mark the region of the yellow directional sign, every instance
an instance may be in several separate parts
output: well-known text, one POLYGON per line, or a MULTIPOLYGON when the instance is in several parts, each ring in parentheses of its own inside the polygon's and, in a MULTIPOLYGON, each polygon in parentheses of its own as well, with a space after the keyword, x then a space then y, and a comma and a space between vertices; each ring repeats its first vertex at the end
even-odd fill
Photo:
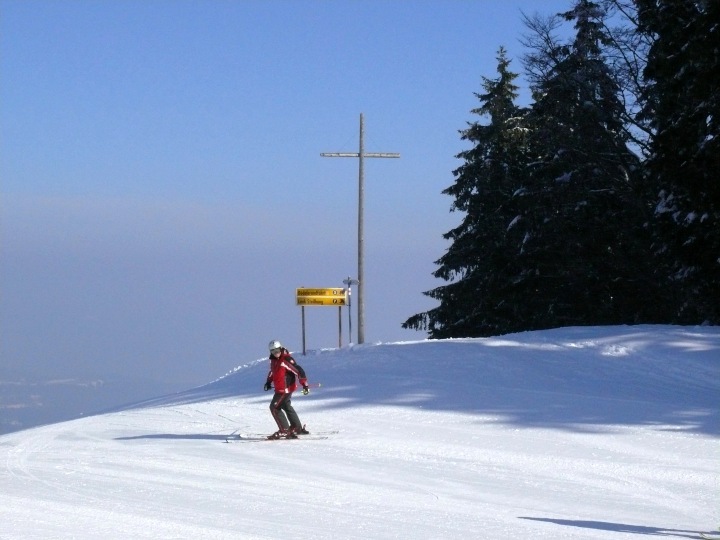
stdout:
POLYGON ((297 305, 306 306, 310 306, 314 305, 319 306, 342 306, 347 305, 347 294, 346 289, 340 288, 298 288, 296 291, 296 301, 297 305))
POLYGON ((346 305, 346 297, 328 297, 308 296, 303 297, 297 297, 297 305, 320 306, 342 306, 346 305))
POLYGON ((299 288, 295 290, 298 297, 305 296, 340 296, 344 297, 346 293, 345 288, 299 288))

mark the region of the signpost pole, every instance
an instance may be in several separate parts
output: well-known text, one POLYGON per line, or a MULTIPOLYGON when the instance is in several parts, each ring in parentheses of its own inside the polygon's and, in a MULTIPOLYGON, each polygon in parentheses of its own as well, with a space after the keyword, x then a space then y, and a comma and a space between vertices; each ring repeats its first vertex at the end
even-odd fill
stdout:
POLYGON ((342 281, 347 287, 347 302, 348 312, 349 332, 349 336, 348 341, 350 346, 353 342, 352 333, 352 316, 351 314, 352 310, 351 306, 352 304, 351 300, 352 294, 352 285, 358 285, 359 281, 348 276, 348 278, 342 281))
POLYGON ((306 333, 305 328, 306 330, 305 321, 305 305, 301 306, 302 318, 302 334, 303 352, 304 357, 306 354, 306 333))

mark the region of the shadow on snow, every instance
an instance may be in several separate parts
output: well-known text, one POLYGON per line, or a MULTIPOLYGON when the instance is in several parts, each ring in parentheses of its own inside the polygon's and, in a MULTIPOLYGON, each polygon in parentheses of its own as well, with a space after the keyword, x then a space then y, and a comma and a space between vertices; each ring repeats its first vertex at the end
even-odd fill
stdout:
MULTIPOLYGON (((658 349, 658 332, 638 331, 632 327, 615 327, 610 335, 598 338, 596 329, 563 329, 554 340, 553 331, 475 340, 428 341, 356 347, 338 350, 329 350, 306 356, 295 355, 313 381, 321 381, 322 385, 305 398, 313 400, 316 409, 346 409, 379 405, 416 408, 432 411, 450 411, 477 416, 477 422, 496 422, 522 427, 544 427, 580 432, 602 432, 605 426, 637 425, 720 436, 720 413, 717 406, 717 396, 720 392, 720 362, 708 359, 720 357, 720 333, 692 335, 684 327, 660 334, 666 342, 658 349), (655 350, 666 351, 659 358, 655 350), (667 350, 678 352, 669 356, 667 350)), ((131 406, 137 408, 185 404, 227 398, 263 398, 262 388, 267 372, 267 361, 256 361, 208 385, 131 406)))
POLYGON ((571 520, 548 518, 520 517, 520 519, 551 523, 559 525, 616 532, 622 532, 642 535, 683 538, 691 538, 695 539, 699 537, 700 531, 695 531, 671 529, 632 525, 617 523, 597 521, 571 520))

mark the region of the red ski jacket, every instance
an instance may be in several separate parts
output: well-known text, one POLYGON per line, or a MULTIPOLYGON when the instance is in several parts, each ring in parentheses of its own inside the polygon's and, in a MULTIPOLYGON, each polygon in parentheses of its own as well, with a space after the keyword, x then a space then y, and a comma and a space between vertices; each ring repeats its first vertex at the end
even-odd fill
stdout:
POLYGON ((270 370, 267 377, 267 382, 271 382, 276 392, 285 393, 293 393, 297 388, 297 381, 304 387, 307 383, 306 375, 303 369, 295 360, 286 349, 282 349, 280 356, 276 358, 271 353, 270 358, 270 370))

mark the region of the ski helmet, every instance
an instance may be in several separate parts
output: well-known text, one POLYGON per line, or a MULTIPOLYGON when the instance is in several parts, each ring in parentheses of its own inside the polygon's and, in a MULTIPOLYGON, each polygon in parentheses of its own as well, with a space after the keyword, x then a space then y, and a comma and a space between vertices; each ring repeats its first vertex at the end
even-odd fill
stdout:
POLYGON ((269 350, 271 351, 277 349, 282 349, 283 347, 280 341, 276 340, 273 340, 269 342, 269 350))

